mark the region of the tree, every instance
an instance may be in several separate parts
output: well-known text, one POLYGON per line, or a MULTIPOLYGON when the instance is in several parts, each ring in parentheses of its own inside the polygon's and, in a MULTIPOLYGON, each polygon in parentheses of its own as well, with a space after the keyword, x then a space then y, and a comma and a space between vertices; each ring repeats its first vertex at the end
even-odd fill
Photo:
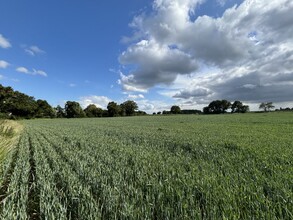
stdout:
POLYGON ((107 106, 108 114, 109 117, 112 117, 119 116, 119 113, 121 110, 120 106, 115 102, 111 101, 113 102, 109 102, 107 106))
POLYGON ((121 109, 123 113, 121 114, 125 113, 127 115, 125 116, 130 116, 134 115, 136 109, 137 110, 138 108, 137 103, 133 101, 129 100, 121 104, 121 109))
POLYGON ((102 117, 103 111, 101 108, 96 107, 96 105, 92 104, 91 104, 87 106, 84 111, 87 117, 102 117))
POLYGON ((181 112, 181 110, 179 106, 175 105, 173 105, 170 110, 171 113, 174 114, 180 114, 181 112))
POLYGON ((38 105, 36 113, 36 117, 41 117, 39 118, 47 117, 51 118, 55 117, 55 113, 52 107, 48 103, 46 100, 39 100, 41 99, 37 100, 37 105, 38 105))
POLYGON ((212 112, 210 108, 208 107, 210 106, 207 106, 203 108, 203 113, 206 114, 211 114, 212 112))
POLYGON ((21 117, 30 118, 34 117, 38 106, 34 98, 23 93, 17 92, 19 91, 15 91, 10 87, 5 87, 1 85, 0 86, 0 112, 7 114, 12 114, 10 115, 21 117))
POLYGON ((58 106, 55 108, 56 113, 56 117, 59 118, 64 118, 66 116, 64 108, 63 109, 60 105, 56 105, 58 106))
POLYGON ((232 111, 232 113, 245 113, 249 111, 249 106, 245 105, 243 105, 243 103, 239 101, 234 101, 234 102, 231 107, 232 111))
POLYGON ((67 101, 65 105, 65 113, 67 118, 78 118, 85 117, 85 114, 79 103, 74 101, 67 101))
POLYGON ((275 108, 275 107, 272 102, 264 102, 260 104, 259 109, 263 109, 265 112, 270 111, 270 110, 275 108))
POLYGON ((30 118, 34 117, 35 115, 35 113, 38 107, 34 97, 28 96, 22 93, 18 92, 14 92, 14 95, 8 99, 6 101, 7 111, 11 113, 12 115, 21 117, 30 118))
POLYGON ((203 112, 206 114, 212 114, 210 113, 215 114, 226 113, 226 109, 227 110, 231 107, 231 103, 229 101, 225 100, 214 100, 216 101, 212 101, 207 107, 204 107, 203 112))

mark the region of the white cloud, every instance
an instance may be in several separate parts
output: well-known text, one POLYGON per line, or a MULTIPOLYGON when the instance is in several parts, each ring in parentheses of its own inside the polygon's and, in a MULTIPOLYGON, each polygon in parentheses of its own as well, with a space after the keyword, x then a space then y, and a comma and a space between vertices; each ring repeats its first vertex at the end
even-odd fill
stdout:
POLYGON ((32 71, 31 71, 24 67, 19 67, 15 69, 17 70, 15 71, 22 73, 30 75, 39 75, 45 77, 47 77, 47 73, 45 71, 41 70, 32 69, 32 71))
POLYGON ((71 84, 70 82, 69 87, 76 87, 76 84, 72 83, 71 84))
POLYGON ((7 40, 4 36, 0 34, 0 47, 4 48, 8 48, 12 46, 11 45, 8 39, 7 40))
POLYGON ((23 46, 25 52, 30 55, 33 56, 40 54, 42 54, 46 53, 45 51, 41 49, 37 46, 33 45, 34 46, 30 46, 22 45, 22 48, 23 46))
POLYGON ((3 60, 0 60, 0 68, 4 68, 3 69, 7 68, 10 64, 7 62, 3 60))
POLYGON ((15 69, 17 70, 16 71, 21 73, 30 74, 29 70, 27 68, 23 67, 19 67, 15 69))
POLYGON ((136 102, 139 108, 139 110, 147 112, 148 114, 152 114, 154 112, 162 111, 166 110, 170 110, 171 106, 171 105, 163 101, 156 100, 140 99, 142 100, 137 100, 136 102))
POLYGON ((99 107, 103 109, 106 109, 109 102, 113 101, 107 97, 103 96, 100 96, 92 95, 90 96, 85 96, 80 98, 79 101, 79 102, 83 108, 85 108, 89 105, 91 104, 95 104, 98 108, 99 107))
POLYGON ((33 73, 32 71, 33 75, 38 75, 42 76, 47 77, 47 73, 45 71, 41 70, 37 70, 33 69, 33 73))
MULTIPOLYGON (((227 9, 221 17, 217 18, 206 16, 194 18, 197 12, 197 6, 205 1, 189 0, 155 0, 153 4, 153 12, 148 15, 142 14, 134 18, 131 26, 135 31, 133 38, 134 42, 120 55, 119 60, 121 64, 128 66, 131 70, 121 74, 119 82, 124 90, 133 91, 146 90, 159 85, 165 87, 165 92, 182 101, 200 104, 205 103, 217 98, 236 99, 252 103, 263 101, 285 102, 293 101, 293 50, 293 2, 289 0, 274 0, 270 1, 246 0, 242 4, 227 9), (214 71, 204 72, 205 67, 214 71), (179 77, 181 82, 177 83, 179 77)), ((218 0, 224 6, 226 1, 218 0)))
POLYGON ((128 97, 130 99, 144 99, 144 95, 142 94, 136 94, 138 95, 133 94, 129 94, 128 97))
POLYGON ((4 76, 0 74, 0 79, 1 81, 4 77, 4 76))

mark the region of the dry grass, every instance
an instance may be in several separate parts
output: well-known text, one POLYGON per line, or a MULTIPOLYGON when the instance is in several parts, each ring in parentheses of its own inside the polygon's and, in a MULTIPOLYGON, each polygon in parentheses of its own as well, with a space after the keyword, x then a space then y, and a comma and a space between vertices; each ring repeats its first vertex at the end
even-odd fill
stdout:
POLYGON ((23 128, 23 125, 17 122, 9 120, 0 120, 0 162, 1 162, 6 153, 10 151, 15 145, 23 128))

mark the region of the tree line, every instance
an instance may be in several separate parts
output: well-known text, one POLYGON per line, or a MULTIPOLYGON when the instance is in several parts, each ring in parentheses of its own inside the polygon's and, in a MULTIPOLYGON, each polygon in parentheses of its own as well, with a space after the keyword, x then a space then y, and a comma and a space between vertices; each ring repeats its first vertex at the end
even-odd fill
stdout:
POLYGON ((142 115, 146 115, 146 113, 138 110, 137 103, 131 100, 126 101, 120 104, 113 102, 109 102, 106 109, 102 109, 93 104, 88 105, 84 110, 78 102, 72 101, 67 101, 64 107, 58 106, 54 108, 45 100, 40 100, 42 99, 35 100, 35 98, 14 90, 10 87, 5 87, 0 84, 0 118, 28 118, 26 119, 35 118, 69 118, 92 117, 104 117, 127 116, 142 115))
MULTIPOLYGON (((136 115, 146 115, 147 113, 143 111, 139 111, 137 103, 131 100, 128 100, 120 104, 113 101, 108 103, 107 109, 100 108, 93 104, 88 105, 84 110, 77 101, 67 101, 63 108, 59 105, 54 108, 45 100, 40 100, 42 99, 35 100, 35 98, 14 90, 10 87, 5 87, 0 84, 0 118, 67 118, 97 117, 135 116, 136 115)), ((209 105, 203 108, 203 111, 194 109, 186 110, 181 110, 178 105, 173 105, 169 111, 165 111, 154 113, 158 115, 163 114, 163 115, 170 114, 220 114, 229 112, 234 113, 244 113, 249 112, 249 106, 242 103, 241 101, 237 100, 232 103, 229 101, 224 99, 222 100, 215 100, 209 103, 209 105)), ((266 112, 275 108, 272 102, 264 102, 259 105, 259 108, 266 112)), ((275 111, 292 111, 293 109, 288 108, 284 109, 281 108, 275 111)))
POLYGON ((248 105, 244 105, 241 101, 234 101, 232 104, 230 101, 224 100, 215 100, 211 102, 210 101, 209 105, 203 108, 203 111, 194 109, 186 110, 181 110, 179 106, 177 105, 173 105, 170 110, 171 111, 165 111, 161 112, 153 113, 154 115, 157 114, 218 114, 227 113, 229 109, 231 113, 244 113, 249 112, 249 107, 248 105))
POLYGON ((93 104, 88 105, 85 109, 82 109, 82 108, 78 102, 72 101, 67 101, 63 109, 59 104, 55 109, 57 118, 73 118, 94 117, 110 117, 125 116, 129 116, 146 115, 146 112, 142 111, 139 111, 138 108, 137 103, 131 100, 128 100, 120 104, 113 102, 114 101, 108 103, 107 108, 108 109, 104 109, 100 108, 93 104))

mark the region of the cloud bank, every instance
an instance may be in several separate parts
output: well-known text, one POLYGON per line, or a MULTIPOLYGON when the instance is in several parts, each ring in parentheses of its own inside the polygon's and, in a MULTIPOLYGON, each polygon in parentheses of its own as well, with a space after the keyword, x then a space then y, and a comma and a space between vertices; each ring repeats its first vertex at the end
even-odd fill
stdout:
MULTIPOLYGON (((128 71, 122 71, 119 82, 124 90, 142 92, 159 85, 168 88, 177 89, 171 97, 195 103, 206 103, 212 100, 223 98, 233 100, 237 99, 248 102, 272 101, 277 102, 284 102, 293 101, 293 25, 293 2, 289 0, 275 0, 269 1, 247 0, 241 4, 225 10, 222 16, 215 18, 207 16, 196 16, 198 7, 206 2, 199 0, 154 0, 153 5, 153 11, 149 14, 141 14, 135 17, 130 25, 135 31, 132 42, 125 51, 120 54, 119 59, 120 63, 125 66, 128 71)), ((219 7, 225 6, 225 1, 218 1, 219 7)), ((131 37, 127 39, 131 42, 131 37)))

